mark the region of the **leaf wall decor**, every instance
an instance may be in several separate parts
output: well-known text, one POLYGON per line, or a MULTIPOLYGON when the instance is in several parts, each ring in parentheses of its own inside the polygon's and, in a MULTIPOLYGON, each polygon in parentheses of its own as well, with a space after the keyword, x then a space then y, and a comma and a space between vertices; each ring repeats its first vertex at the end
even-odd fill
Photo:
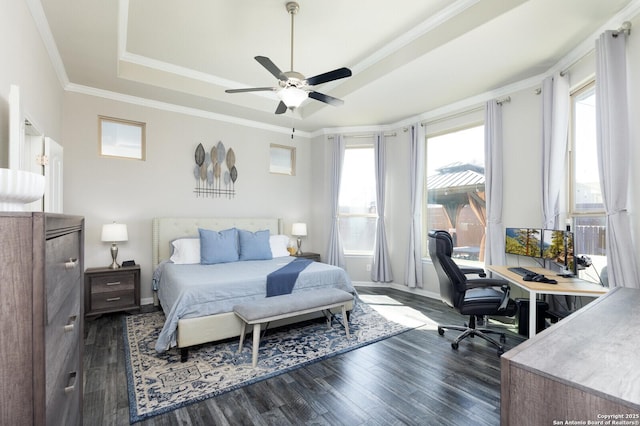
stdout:
POLYGON ((232 148, 226 148, 222 141, 218 141, 207 153, 202 143, 198 144, 195 151, 194 158, 196 164, 193 171, 194 176, 196 180, 196 187, 194 190, 197 196, 235 198, 235 183, 237 179, 238 173, 236 166, 236 155, 232 148), (226 170, 222 169, 226 166, 226 170))

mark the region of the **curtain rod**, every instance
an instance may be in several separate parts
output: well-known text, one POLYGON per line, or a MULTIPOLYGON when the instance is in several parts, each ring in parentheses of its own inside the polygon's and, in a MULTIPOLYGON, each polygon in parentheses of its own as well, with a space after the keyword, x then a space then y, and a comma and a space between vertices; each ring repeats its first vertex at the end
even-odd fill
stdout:
MULTIPOLYGON (((569 70, 579 62, 594 51, 594 49, 590 49, 590 50, 586 52, 578 58, 572 62, 561 71, 560 70, 560 75, 564 77, 569 70)), ((630 21, 624 21, 618 29, 614 33, 614 37, 622 33, 626 34, 628 36, 630 35, 632 24, 630 21)), ((540 94, 537 91, 536 94, 540 94)))
MULTIPOLYGON (((356 134, 354 135, 343 135, 343 138, 352 138, 356 139, 365 138, 370 138, 375 136, 375 134, 356 134)), ((385 137, 392 137, 397 136, 397 132, 394 132, 390 133, 383 133, 384 138, 385 137)), ((335 136, 331 135, 332 136, 328 136, 328 139, 334 139, 335 136)), ((403 131, 407 131, 406 127, 403 131)))
MULTIPOLYGON (((475 107, 444 116, 430 120, 424 121, 419 124, 422 126, 430 125, 451 119, 457 118, 469 114, 483 110, 486 106, 483 104, 475 107)), ((510 95, 502 98, 498 98, 496 102, 500 105, 511 101, 510 95)))

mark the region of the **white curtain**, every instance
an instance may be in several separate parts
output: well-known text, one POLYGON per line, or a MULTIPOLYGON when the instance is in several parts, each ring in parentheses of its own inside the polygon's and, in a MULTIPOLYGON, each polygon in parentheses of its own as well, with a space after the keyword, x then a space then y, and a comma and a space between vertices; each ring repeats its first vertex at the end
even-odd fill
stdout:
MULTIPOLYGON (((542 84, 542 175, 542 197, 543 221, 545 229, 562 229, 562 221, 566 218, 566 214, 560 215, 566 211, 566 198, 564 194, 566 170, 570 100, 570 92, 568 78, 557 74, 545 78, 542 84)), ((570 313, 572 302, 570 296, 545 295, 545 299, 552 311, 570 313)))
POLYGON ((557 73, 553 76, 547 77, 542 83, 542 127, 543 131, 542 140, 543 155, 542 168, 542 198, 544 229, 561 229, 562 220, 566 217, 566 206, 564 194, 564 184, 566 172, 566 160, 570 103, 570 96, 568 79, 557 73))
POLYGON ((409 166, 410 180, 410 197, 409 222, 409 243, 406 268, 405 269, 405 280, 404 284, 411 288, 423 288, 422 265, 422 219, 421 221, 424 177, 424 164, 425 158, 424 154, 425 142, 424 129, 420 123, 411 126, 410 131, 410 162, 409 166))
POLYGON ((326 258, 326 263, 344 268, 345 264, 344 252, 339 229, 339 196, 341 177, 345 148, 344 140, 342 135, 335 135, 332 150, 332 155, 330 179, 330 194, 331 228, 326 258))
POLYGON ((374 135, 375 172, 376 186, 376 201, 378 218, 376 228, 376 234, 371 279, 375 282, 389 282, 393 281, 393 276, 388 251, 385 224, 385 200, 386 178, 386 144, 382 133, 374 135))
POLYGON ((504 233, 502 220, 503 192, 503 133, 501 105, 495 100, 486 102, 485 111, 485 181, 487 226, 486 227, 485 264, 490 265, 502 265, 506 264, 504 233))
POLYGON ((607 31, 596 40, 596 106, 598 160, 601 186, 606 214, 606 243, 609 285, 625 287, 640 288, 640 283, 636 261, 636 252, 632 238, 632 232, 628 210, 631 147, 627 82, 626 43, 627 34, 607 31))

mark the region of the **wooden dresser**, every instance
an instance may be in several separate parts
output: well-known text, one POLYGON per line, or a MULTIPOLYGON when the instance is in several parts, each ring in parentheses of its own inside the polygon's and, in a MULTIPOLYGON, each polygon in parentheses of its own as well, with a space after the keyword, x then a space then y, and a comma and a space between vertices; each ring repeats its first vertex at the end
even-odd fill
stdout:
POLYGON ((82 425, 83 341, 83 282, 84 218, 58 214, 17 212, 0 212, 0 425, 82 425))
POLYGON ((636 425, 640 423, 640 371, 638 367, 640 340, 640 290, 628 288, 614 288, 608 293, 534 337, 504 354, 501 360, 501 425, 531 426, 565 424, 621 424, 636 425))

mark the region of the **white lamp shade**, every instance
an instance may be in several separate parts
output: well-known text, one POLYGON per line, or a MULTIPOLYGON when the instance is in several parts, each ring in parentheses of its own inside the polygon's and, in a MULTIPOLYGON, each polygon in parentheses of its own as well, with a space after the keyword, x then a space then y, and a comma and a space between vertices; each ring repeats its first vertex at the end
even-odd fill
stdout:
POLYGON ((277 95, 288 108, 296 108, 300 106, 308 97, 308 92, 305 91, 296 87, 285 87, 277 92, 277 95))
POLYGON ((294 223, 292 226, 292 235, 297 236, 306 236, 307 234, 307 227, 306 223, 294 223))
POLYGON ((119 242, 128 240, 128 235, 127 228, 125 224, 112 223, 103 225, 102 230, 101 240, 107 242, 119 242))

